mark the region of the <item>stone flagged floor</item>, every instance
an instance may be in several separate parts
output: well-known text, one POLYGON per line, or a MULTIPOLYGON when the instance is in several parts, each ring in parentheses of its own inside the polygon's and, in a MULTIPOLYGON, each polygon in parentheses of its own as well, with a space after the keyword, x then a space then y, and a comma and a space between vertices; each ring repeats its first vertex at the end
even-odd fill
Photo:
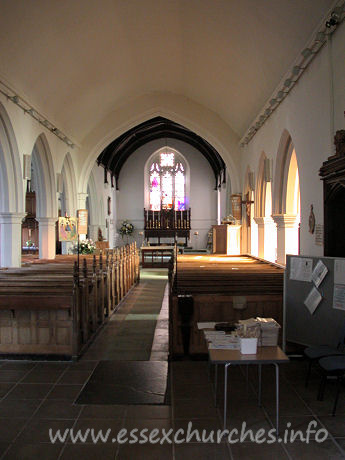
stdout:
MULTIPOLYGON (((191 443, 152 445, 106 443, 98 445, 66 442, 62 445, 49 443, 48 428, 103 429, 104 434, 109 427, 115 434, 122 428, 175 429, 187 429, 190 420, 196 429, 210 431, 222 428, 222 389, 218 390, 218 408, 215 409, 211 383, 209 379, 207 362, 171 362, 171 406, 125 405, 75 405, 74 401, 92 373, 97 361, 82 361, 78 363, 0 363, 0 389, 2 398, 0 402, 0 445, 1 459, 72 459, 81 457, 85 460, 102 458, 107 459, 186 459, 343 459, 345 455, 340 449, 345 447, 345 394, 342 390, 336 417, 331 417, 334 389, 334 384, 328 383, 324 402, 316 401, 316 394, 319 381, 317 374, 313 374, 308 389, 304 388, 305 363, 294 361, 281 368, 281 413, 280 426, 283 431, 290 421, 292 428, 305 430, 310 420, 315 420, 318 427, 326 427, 330 434, 329 439, 321 444, 311 441, 309 445, 299 442, 286 444, 256 444, 249 441, 230 445, 225 441, 220 444, 210 443, 202 444, 194 437, 191 443)), ((274 426, 274 378, 273 369, 263 369, 263 408, 258 408, 255 391, 257 379, 254 369, 250 369, 248 389, 244 370, 234 366, 230 373, 228 429, 240 429, 243 421, 255 431, 261 428, 269 430, 274 426)))
MULTIPOLYGON (((129 296, 90 348, 84 358, 78 362, 10 362, 0 361, 0 459, 13 460, 40 459, 45 460, 94 459, 139 460, 230 459, 277 459, 316 460, 345 459, 345 424, 345 391, 342 387, 336 417, 331 416, 335 386, 331 381, 327 386, 324 401, 316 401, 319 378, 317 371, 313 371, 308 388, 304 385, 306 365, 303 361, 293 360, 288 364, 281 367, 280 427, 282 431, 291 422, 291 428, 305 430, 310 420, 315 420, 319 427, 327 427, 330 438, 320 445, 313 440, 308 444, 298 442, 286 444, 256 444, 249 441, 230 445, 226 440, 220 443, 201 443, 194 437, 191 443, 173 444, 120 444, 111 442, 94 444, 71 443, 51 444, 48 437, 48 428, 83 430, 90 428, 106 430, 110 428, 115 435, 122 428, 175 429, 187 429, 189 421, 195 428, 209 430, 222 429, 223 387, 219 387, 217 409, 214 405, 212 379, 209 378, 207 362, 185 361, 170 363, 170 375, 171 405, 80 405, 75 402, 100 360, 118 358, 117 350, 110 346, 118 334, 126 330, 131 338, 132 345, 125 349, 126 334, 121 334, 118 344, 123 343, 122 356, 127 353, 127 359, 136 359, 141 350, 136 343, 153 342, 151 354, 145 353, 145 360, 165 351, 154 351, 153 347, 167 343, 168 332, 166 326, 167 304, 160 318, 154 339, 151 325, 149 334, 145 326, 129 332, 128 323, 138 326, 131 318, 127 323, 124 319, 130 314, 154 314, 138 309, 133 313, 139 290, 142 303, 150 308, 150 302, 144 300, 152 296, 153 304, 163 297, 164 287, 157 289, 147 285, 151 276, 148 270, 144 275, 142 284, 129 296)), ((274 369, 263 365, 263 406, 259 409, 256 398, 257 376, 255 366, 249 368, 249 380, 247 385, 245 367, 230 368, 228 396, 229 400, 228 427, 240 429, 243 421, 253 430, 274 428, 275 418, 274 369)), ((164 280, 165 273, 155 272, 164 280)), ((218 379, 222 383, 222 371, 218 379)))
MULTIPOLYGON (((141 283, 128 294, 117 312, 113 314, 109 321, 82 358, 83 361, 115 360, 150 360, 156 330, 160 331, 163 329, 161 338, 155 341, 155 346, 161 345, 166 353, 168 345, 167 337, 168 325, 168 318, 160 316, 161 309, 167 283, 167 269, 162 269, 141 270, 141 283)), ((167 354, 160 357, 156 356, 157 360, 167 360, 167 354)))

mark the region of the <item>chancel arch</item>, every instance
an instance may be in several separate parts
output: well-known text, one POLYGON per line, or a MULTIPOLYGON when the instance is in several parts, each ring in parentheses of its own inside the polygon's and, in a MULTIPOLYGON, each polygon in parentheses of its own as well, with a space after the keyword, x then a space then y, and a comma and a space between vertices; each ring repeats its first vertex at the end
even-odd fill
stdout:
POLYGON ((300 211, 300 188, 298 162, 294 145, 288 132, 284 131, 281 141, 277 157, 275 197, 273 218, 277 225, 277 261, 285 265, 286 254, 299 254, 300 211))
POLYGON ((21 163, 14 131, 10 120, 4 106, 0 103, 0 266, 5 267, 16 267, 21 265, 21 223, 25 215, 24 210, 23 177, 21 163))

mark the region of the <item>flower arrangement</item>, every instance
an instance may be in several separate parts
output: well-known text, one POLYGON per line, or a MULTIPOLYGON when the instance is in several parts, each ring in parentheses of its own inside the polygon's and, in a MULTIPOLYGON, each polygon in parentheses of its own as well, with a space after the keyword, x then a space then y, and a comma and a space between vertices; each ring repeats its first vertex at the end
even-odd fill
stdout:
POLYGON ((32 247, 34 247, 34 242, 33 244, 32 240, 29 240, 25 242, 25 246, 29 248, 32 247))
MULTIPOLYGON (((96 248, 95 244, 91 239, 87 239, 79 242, 79 254, 92 254, 95 252, 96 248)), ((76 254, 78 253, 78 243, 74 243, 72 250, 73 253, 76 254)))
POLYGON ((129 236, 133 233, 134 229, 134 228, 133 224, 126 220, 124 220, 121 225, 119 232, 123 238, 125 236, 129 236))

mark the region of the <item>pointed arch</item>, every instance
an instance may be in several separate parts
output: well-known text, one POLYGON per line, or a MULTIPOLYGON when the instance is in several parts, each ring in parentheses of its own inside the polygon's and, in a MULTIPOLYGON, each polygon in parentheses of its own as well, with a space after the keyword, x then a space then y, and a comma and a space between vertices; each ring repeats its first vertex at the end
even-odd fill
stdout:
POLYGON ((72 159, 69 151, 65 156, 61 172, 62 175, 64 195, 64 202, 65 210, 69 216, 76 216, 77 204, 77 187, 75 171, 72 159))
POLYGON ((258 169, 257 174, 256 186, 255 203, 255 217, 265 217, 265 210, 266 192, 264 176, 264 163, 267 158, 266 153, 262 152, 260 157, 258 169))
POLYGON ((25 212, 24 205, 24 195, 23 178, 20 157, 14 131, 9 117, 3 105, 0 102, 0 188, 0 212, 13 212, 20 213, 25 212))
POLYGON ((25 206, 22 167, 15 134, 9 117, 3 105, 0 102, 0 266, 5 267, 21 267, 21 224, 25 214, 25 206))
POLYGON ((32 166, 35 176, 37 190, 35 190, 37 195, 37 217, 57 217, 57 205, 56 182, 53 162, 52 157, 47 139, 44 133, 41 133, 38 137, 34 145, 32 153, 32 166))
POLYGON ((282 134, 277 155, 275 178, 274 203, 274 213, 273 217, 277 225, 277 259, 279 263, 285 264, 286 254, 298 254, 299 250, 300 202, 300 190, 298 160, 294 145, 291 137, 288 131, 284 130, 282 134))
POLYGON ((257 178, 255 208, 255 221, 258 226, 258 253, 259 257, 275 262, 276 261, 277 243, 277 228, 272 216, 272 182, 265 178, 265 160, 267 159, 266 154, 262 152, 259 163, 257 178))
POLYGON ((87 190, 88 197, 89 215, 89 219, 90 225, 95 226, 99 225, 100 221, 99 210, 100 212, 98 201, 98 196, 96 184, 94 176, 93 171, 91 171, 89 178, 87 190))
POLYGON ((295 191, 299 194, 299 172, 297 155, 294 146, 292 139, 288 131, 284 130, 281 137, 277 154, 275 177, 274 183, 275 183, 274 191, 273 210, 274 214, 294 214, 294 208, 296 212, 296 199, 293 198, 295 191))

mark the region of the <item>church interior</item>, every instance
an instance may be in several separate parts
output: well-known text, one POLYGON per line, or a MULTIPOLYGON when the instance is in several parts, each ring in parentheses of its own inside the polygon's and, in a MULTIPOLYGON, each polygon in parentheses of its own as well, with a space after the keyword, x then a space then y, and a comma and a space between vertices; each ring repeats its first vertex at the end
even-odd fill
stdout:
POLYGON ((102 0, 2 0, 0 22, 0 460, 29 459, 153 459, 345 459, 345 199, 345 1, 339 0, 102 0))

